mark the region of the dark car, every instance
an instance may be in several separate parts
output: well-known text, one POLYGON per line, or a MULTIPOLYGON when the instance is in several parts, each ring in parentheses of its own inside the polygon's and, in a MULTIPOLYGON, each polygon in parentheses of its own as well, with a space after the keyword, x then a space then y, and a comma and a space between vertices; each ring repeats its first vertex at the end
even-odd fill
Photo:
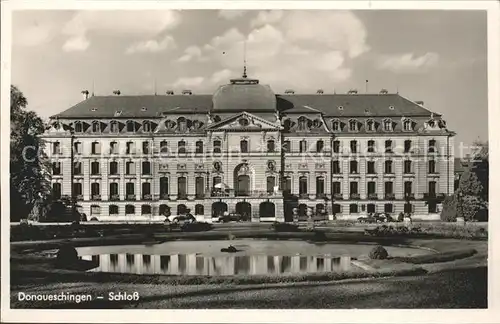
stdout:
POLYGON ((248 221, 249 219, 249 217, 245 215, 242 215, 238 213, 231 213, 229 214, 220 216, 218 219, 218 222, 223 223, 235 221, 234 222, 248 221))
POLYGON ((366 217, 359 217, 357 220, 361 223, 377 223, 378 219, 372 216, 368 216, 366 217))

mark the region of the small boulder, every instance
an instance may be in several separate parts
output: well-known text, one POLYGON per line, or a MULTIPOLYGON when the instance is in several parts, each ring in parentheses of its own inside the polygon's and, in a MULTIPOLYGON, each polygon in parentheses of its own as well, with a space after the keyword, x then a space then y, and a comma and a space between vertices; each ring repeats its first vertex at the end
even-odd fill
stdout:
POLYGON ((388 257, 388 253, 386 249, 382 246, 380 245, 378 245, 372 249, 369 254, 370 259, 387 259, 388 257))

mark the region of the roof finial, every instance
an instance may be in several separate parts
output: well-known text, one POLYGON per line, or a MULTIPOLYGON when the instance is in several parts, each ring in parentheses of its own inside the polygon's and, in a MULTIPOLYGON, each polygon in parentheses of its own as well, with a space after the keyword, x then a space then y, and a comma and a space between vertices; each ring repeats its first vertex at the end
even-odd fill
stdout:
POLYGON ((246 72, 247 68, 246 63, 246 39, 244 42, 244 66, 243 73, 242 77, 245 78, 247 78, 247 74, 246 72))

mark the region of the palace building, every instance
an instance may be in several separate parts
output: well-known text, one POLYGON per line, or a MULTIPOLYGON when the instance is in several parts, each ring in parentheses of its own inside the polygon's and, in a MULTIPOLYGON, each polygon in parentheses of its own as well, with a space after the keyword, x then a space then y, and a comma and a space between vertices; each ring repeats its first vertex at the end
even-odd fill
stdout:
POLYGON ((218 88, 213 95, 197 94, 185 89, 180 95, 168 90, 165 95, 124 95, 117 91, 111 96, 86 96, 85 100, 51 118, 51 123, 44 136, 48 158, 52 165, 51 181, 55 198, 72 196, 80 210, 89 218, 101 221, 136 220, 164 220, 166 215, 181 215, 188 209, 199 220, 211 221, 225 213, 237 213, 245 216, 251 221, 293 221, 294 213, 303 219, 309 209, 316 219, 357 218, 369 213, 386 212, 395 216, 401 212, 411 212, 416 219, 437 219, 442 199, 454 191, 454 132, 448 130, 442 116, 423 107, 423 102, 415 102, 385 90, 372 94, 359 94, 354 89, 345 94, 327 94, 322 89, 313 94, 295 94, 292 89, 278 95, 267 86, 243 73, 243 77, 234 79, 218 88))

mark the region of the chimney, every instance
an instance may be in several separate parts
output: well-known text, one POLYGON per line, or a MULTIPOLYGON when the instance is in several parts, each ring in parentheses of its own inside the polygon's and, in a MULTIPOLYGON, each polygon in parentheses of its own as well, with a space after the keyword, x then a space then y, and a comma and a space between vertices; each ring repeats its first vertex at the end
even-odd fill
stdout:
POLYGON ((182 93, 184 95, 192 95, 192 91, 190 90, 183 90, 182 93))
POLYGON ((292 89, 287 89, 286 91, 285 89, 285 94, 293 94, 296 92, 292 89))
POLYGON ((415 101, 415 103, 421 106, 423 106, 424 105, 424 101, 415 101))
POLYGON ((323 94, 324 93, 323 89, 318 89, 316 93, 319 94, 323 94))
POLYGON ((172 90, 167 90, 166 94, 169 95, 174 95, 174 91, 172 90))
POLYGON ((113 93, 114 94, 119 96, 121 94, 120 90, 114 90, 113 93))
POLYGON ((382 94, 388 94, 388 90, 386 89, 381 89, 379 93, 382 94))
POLYGON ((89 91, 88 90, 85 90, 81 91, 81 92, 84 98, 84 100, 87 100, 89 95, 89 91))

